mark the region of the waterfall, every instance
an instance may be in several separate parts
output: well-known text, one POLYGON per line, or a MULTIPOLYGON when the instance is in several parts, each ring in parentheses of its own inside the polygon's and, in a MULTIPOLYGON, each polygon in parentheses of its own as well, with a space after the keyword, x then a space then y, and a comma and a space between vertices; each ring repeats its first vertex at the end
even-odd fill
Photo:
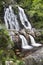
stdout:
POLYGON ((16 29, 18 32, 20 28, 19 27, 18 20, 17 22, 17 17, 14 13, 11 6, 10 7, 10 4, 8 8, 6 8, 4 18, 7 29, 9 29, 10 26, 10 29, 16 29))
POLYGON ((34 48, 32 46, 28 45, 28 43, 26 39, 23 35, 19 35, 22 41, 22 48, 25 49, 29 49, 27 50, 34 48))
POLYGON ((30 34, 29 36, 31 41, 31 45, 37 47, 42 46, 42 44, 36 43, 34 39, 30 34))
POLYGON ((18 6, 19 11, 19 15, 22 25, 27 29, 31 30, 32 28, 32 27, 26 16, 25 12, 24 11, 21 7, 18 6))
MULTIPOLYGON (((8 30, 9 29, 16 29, 16 31, 19 31, 20 29, 19 24, 17 18, 17 17, 14 13, 11 6, 9 4, 9 7, 5 9, 5 13, 4 18, 5 24, 8 30)), ((20 7, 18 5, 20 19, 22 21, 19 23, 23 23, 21 24, 27 29, 32 31, 30 32, 33 32, 32 27, 25 14, 24 10, 20 7)), ((25 49, 32 49, 33 47, 32 46, 38 47, 42 45, 40 44, 35 42, 34 38, 30 35, 29 35, 32 45, 33 46, 28 45, 28 43, 26 39, 23 35, 19 35, 22 41, 22 48, 25 49)), ((12 40, 12 36, 13 36, 14 36, 14 32, 11 32, 8 34, 13 35, 9 37, 11 37, 11 41, 12 40)))

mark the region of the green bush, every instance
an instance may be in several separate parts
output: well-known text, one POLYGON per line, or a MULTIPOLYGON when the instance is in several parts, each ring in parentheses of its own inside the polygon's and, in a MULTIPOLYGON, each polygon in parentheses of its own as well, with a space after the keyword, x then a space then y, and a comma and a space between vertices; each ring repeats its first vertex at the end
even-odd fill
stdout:
POLYGON ((8 31, 4 29, 0 29, 0 48, 6 49, 9 44, 11 44, 10 35, 9 37, 8 31))
POLYGON ((0 29, 0 60, 3 61, 7 60, 9 57, 9 60, 12 56, 13 58, 14 53, 12 49, 11 50, 13 43, 10 38, 8 31, 5 29, 0 29), (10 46, 11 44, 11 48, 10 46), (9 49, 9 47, 10 47, 10 48, 9 49))

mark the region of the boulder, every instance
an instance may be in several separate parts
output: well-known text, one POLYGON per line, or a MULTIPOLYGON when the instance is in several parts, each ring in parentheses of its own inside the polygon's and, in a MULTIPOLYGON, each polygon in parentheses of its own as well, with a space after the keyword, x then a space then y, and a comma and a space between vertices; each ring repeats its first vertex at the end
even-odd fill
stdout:
POLYGON ((26 57, 25 56, 25 60, 24 58, 25 65, 43 65, 43 47, 33 53, 26 57))

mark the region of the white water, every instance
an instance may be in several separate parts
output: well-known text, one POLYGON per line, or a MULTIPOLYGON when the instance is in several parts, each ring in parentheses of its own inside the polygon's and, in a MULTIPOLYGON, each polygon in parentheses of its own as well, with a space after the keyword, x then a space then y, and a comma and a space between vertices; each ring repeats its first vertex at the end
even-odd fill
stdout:
POLYGON ((20 28, 19 27, 18 21, 17 20, 17 16, 14 14, 11 6, 10 5, 8 9, 7 7, 5 13, 4 17, 5 23, 8 30, 10 25, 10 29, 16 29, 18 32, 20 28))
POLYGON ((22 41, 22 48, 25 49, 29 49, 27 50, 34 48, 32 46, 28 45, 28 43, 26 39, 23 35, 19 35, 22 41))
POLYGON ((5 61, 5 65, 13 65, 13 61, 5 61))
POLYGON ((30 35, 29 36, 31 41, 31 45, 36 47, 43 46, 40 44, 35 42, 34 38, 30 35))
POLYGON ((22 25, 27 29, 31 30, 32 28, 32 27, 25 14, 24 10, 20 7, 18 6, 19 11, 19 15, 22 25))

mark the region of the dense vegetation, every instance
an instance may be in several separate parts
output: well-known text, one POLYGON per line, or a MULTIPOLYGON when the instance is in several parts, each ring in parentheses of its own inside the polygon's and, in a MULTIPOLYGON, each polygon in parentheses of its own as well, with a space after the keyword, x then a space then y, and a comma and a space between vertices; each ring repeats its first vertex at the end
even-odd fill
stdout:
POLYGON ((16 56, 12 48, 13 48, 14 43, 10 40, 10 37, 7 30, 3 29, 0 29, 0 62, 2 62, 2 65, 5 65, 5 61, 8 61, 6 60, 10 61, 10 60, 14 62, 15 63, 17 64, 15 65, 23 65, 25 63, 17 57, 16 56))

